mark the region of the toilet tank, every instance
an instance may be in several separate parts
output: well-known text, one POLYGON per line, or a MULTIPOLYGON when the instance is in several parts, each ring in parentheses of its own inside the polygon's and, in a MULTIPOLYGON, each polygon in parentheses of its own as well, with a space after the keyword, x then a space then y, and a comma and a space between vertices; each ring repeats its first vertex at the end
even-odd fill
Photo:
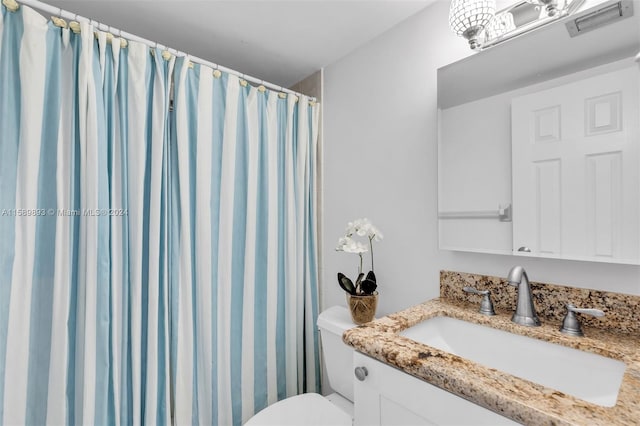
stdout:
POLYGON ((352 322, 350 314, 347 308, 342 306, 334 306, 325 310, 318 316, 317 325, 320 331, 322 347, 327 374, 331 388, 338 393, 350 401, 353 401, 353 349, 342 341, 342 334, 346 330, 357 326, 352 322))

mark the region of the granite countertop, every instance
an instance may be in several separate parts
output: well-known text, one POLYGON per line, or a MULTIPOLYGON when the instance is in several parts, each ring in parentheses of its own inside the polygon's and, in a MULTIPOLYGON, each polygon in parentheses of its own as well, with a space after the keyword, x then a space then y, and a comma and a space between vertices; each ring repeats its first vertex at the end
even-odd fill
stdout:
POLYGON ((343 336, 344 342, 363 353, 518 422, 529 425, 640 425, 640 337, 635 333, 617 333, 582 325, 586 337, 572 337, 558 332, 559 322, 542 319, 544 324, 539 327, 524 327, 511 322, 512 311, 496 307, 496 316, 489 317, 477 313, 479 304, 441 298, 434 299, 346 331, 343 336), (627 366, 619 393, 616 405, 612 407, 604 407, 589 403, 563 393, 473 362, 401 336, 398 333, 429 318, 438 316, 447 316, 598 354, 625 362, 627 366))

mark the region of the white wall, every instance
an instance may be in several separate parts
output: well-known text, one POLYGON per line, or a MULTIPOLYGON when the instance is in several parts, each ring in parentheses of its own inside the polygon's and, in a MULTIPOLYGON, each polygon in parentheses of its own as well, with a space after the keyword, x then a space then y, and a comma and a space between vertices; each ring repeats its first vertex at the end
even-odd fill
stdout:
POLYGON ((439 1, 324 70, 324 247, 323 306, 344 304, 344 295, 338 286, 335 276, 338 271, 354 276, 357 268, 355 255, 334 252, 335 243, 349 220, 363 216, 369 217, 385 233, 385 239, 375 247, 380 296, 379 314, 384 315, 437 296, 439 291, 439 270, 445 269, 504 276, 514 264, 523 264, 532 280, 635 294, 640 294, 640 267, 631 266, 456 252, 438 250, 437 197, 437 136, 436 69, 470 54, 465 41, 452 35, 447 28, 449 2, 439 1))

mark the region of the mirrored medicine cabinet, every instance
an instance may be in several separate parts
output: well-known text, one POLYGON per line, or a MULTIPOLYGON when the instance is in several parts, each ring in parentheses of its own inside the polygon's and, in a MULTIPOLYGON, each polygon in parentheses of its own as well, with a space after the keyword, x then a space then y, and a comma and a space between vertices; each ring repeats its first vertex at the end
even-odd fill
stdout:
POLYGON ((438 194, 439 244, 441 249, 640 265, 640 10, 633 10, 633 2, 603 2, 447 66, 438 70, 438 194))

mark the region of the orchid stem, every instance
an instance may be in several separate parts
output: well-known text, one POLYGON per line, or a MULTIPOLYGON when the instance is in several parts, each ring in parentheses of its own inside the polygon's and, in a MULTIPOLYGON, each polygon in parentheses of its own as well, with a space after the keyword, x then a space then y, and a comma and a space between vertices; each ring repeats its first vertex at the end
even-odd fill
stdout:
POLYGON ((371 258, 371 269, 374 273, 374 261, 373 248, 372 241, 373 237, 369 237, 370 248, 371 258))

